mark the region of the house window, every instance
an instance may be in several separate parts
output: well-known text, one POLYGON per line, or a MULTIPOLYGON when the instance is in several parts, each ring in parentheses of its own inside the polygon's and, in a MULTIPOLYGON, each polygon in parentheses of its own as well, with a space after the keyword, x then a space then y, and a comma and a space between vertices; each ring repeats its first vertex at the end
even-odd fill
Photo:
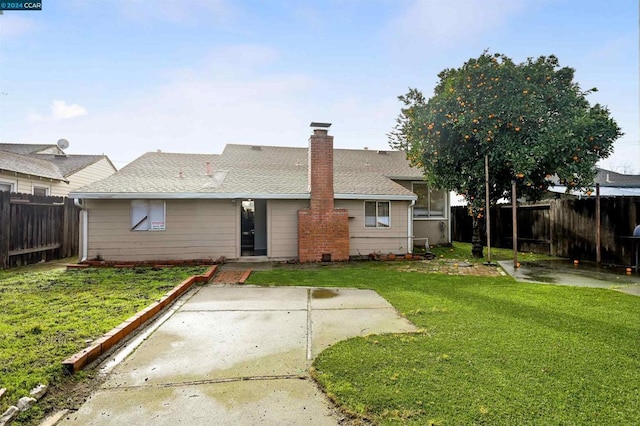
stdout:
POLYGON ((160 231, 165 230, 165 202, 161 200, 131 200, 131 231, 160 231))
POLYGON ((8 182, 4 182, 0 181, 0 191, 11 192, 13 192, 13 184, 8 182))
POLYGON ((430 188, 427 183, 419 182, 413 182, 413 191, 418 197, 413 210, 413 215, 414 219, 433 218, 444 218, 446 215, 446 191, 430 188))
POLYGON ((49 195, 48 192, 48 188, 46 187, 42 187, 34 186, 33 189, 33 195, 40 196, 45 196, 49 195))
POLYGON ((390 227, 390 201, 365 201, 365 227, 387 228, 390 227))

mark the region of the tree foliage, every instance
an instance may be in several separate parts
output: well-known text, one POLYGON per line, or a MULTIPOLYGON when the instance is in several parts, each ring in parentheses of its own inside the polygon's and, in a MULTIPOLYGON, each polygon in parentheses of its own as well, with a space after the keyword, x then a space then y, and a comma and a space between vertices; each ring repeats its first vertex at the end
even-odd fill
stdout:
POLYGON ((560 66, 556 56, 533 58, 518 64, 503 54, 490 54, 485 51, 478 59, 471 59, 458 69, 446 69, 440 73, 434 95, 428 101, 418 89, 411 89, 399 98, 404 105, 389 138, 390 146, 405 151, 412 165, 423 168, 428 181, 439 188, 456 191, 465 197, 474 215, 481 215, 484 204, 485 185, 484 156, 488 154, 490 173, 490 199, 492 204, 502 197, 509 198, 512 179, 516 181, 519 194, 536 201, 545 192, 555 177, 569 189, 588 190, 594 184, 596 161, 611 155, 613 142, 622 134, 606 108, 598 104, 591 106, 586 96, 597 89, 583 91, 574 80, 574 69, 560 66))

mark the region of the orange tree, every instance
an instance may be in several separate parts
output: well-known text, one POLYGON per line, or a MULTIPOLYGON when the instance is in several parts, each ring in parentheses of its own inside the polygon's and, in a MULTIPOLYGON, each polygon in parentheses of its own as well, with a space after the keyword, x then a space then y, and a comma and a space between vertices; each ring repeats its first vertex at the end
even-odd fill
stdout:
POLYGON ((481 237, 485 199, 484 156, 488 155, 490 174, 490 204, 501 198, 509 198, 512 181, 516 182, 519 195, 531 200, 539 199, 555 178, 570 189, 587 189, 594 184, 596 162, 612 153, 612 144, 622 133, 606 108, 598 104, 591 106, 586 97, 596 88, 583 92, 574 80, 574 69, 560 66, 556 56, 533 58, 518 64, 503 54, 490 54, 485 51, 478 59, 471 59, 458 69, 446 69, 440 73, 434 95, 428 101, 418 89, 411 89, 399 98, 403 105, 396 125, 389 135, 390 146, 405 151, 412 165, 423 168, 426 180, 436 187, 457 192, 466 198, 473 221, 473 256, 482 257, 481 237))

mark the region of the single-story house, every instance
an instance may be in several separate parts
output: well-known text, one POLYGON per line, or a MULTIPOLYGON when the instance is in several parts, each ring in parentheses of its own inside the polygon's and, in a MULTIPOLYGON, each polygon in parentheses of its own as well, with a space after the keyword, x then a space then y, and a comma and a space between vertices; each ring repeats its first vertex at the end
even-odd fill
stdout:
POLYGON ((81 258, 111 261, 137 261, 214 259, 220 256, 235 259, 260 255, 268 259, 298 259, 302 262, 347 260, 352 256, 365 256, 371 253, 405 254, 413 250, 414 245, 438 245, 450 243, 449 192, 431 188, 422 180, 421 170, 410 167, 404 152, 390 151, 335 149, 326 123, 312 123, 313 133, 306 148, 229 144, 220 155, 152 152, 143 155, 110 177, 76 190, 70 194, 82 207, 81 258))
POLYGON ((66 196, 71 191, 93 182, 107 177, 116 172, 116 168, 106 155, 67 155, 62 148, 66 145, 44 144, 20 144, 0 143, 0 191, 23 193, 46 196, 66 196))

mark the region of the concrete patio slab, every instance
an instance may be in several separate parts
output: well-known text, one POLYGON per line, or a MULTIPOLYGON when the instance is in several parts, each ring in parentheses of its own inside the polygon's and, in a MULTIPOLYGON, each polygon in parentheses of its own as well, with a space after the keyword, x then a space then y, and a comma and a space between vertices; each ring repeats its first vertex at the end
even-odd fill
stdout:
POLYGON ((309 377, 312 358, 329 345, 350 337, 375 333, 416 331, 416 327, 398 314, 390 304, 371 290, 287 287, 219 286, 208 285, 195 289, 185 296, 186 300, 121 363, 114 368, 99 390, 77 411, 71 412, 62 420, 62 424, 172 424, 180 423, 192 425, 227 424, 302 424, 337 425, 340 419, 332 405, 309 377))
POLYGON ((276 379, 268 381, 240 381, 172 387, 150 388, 132 388, 113 390, 100 390, 85 404, 77 412, 69 414, 63 424, 76 426, 95 425, 134 425, 139 424, 172 425, 180 424, 191 425, 237 425, 270 424, 296 425, 300 424, 327 425, 337 425, 336 420, 321 391, 307 379, 299 380, 276 379))

